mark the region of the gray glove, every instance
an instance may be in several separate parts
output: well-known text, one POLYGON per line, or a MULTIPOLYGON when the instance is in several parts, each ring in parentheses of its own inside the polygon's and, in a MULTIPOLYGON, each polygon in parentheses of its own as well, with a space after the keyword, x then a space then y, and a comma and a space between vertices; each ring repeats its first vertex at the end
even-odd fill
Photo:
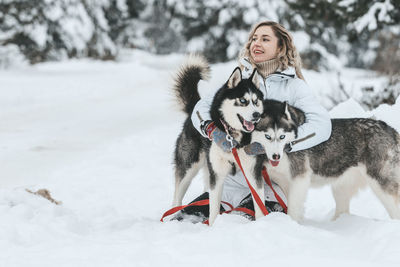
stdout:
MULTIPOLYGON (((266 153, 265 149, 261 144, 257 142, 254 142, 244 147, 244 151, 249 155, 257 155, 264 154, 266 153)), ((292 145, 293 144, 289 143, 285 145, 284 151, 287 153, 291 152, 292 148, 292 145)))
POLYGON ((208 136, 208 138, 218 145, 224 152, 231 152, 232 149, 238 145, 238 142, 233 139, 230 142, 227 138, 227 134, 226 133, 215 126, 214 122, 210 121, 206 122, 203 128, 204 133, 208 136))
POLYGON ((290 142, 286 144, 284 148, 284 151, 287 153, 291 152, 292 148, 292 143, 290 142))
POLYGON ((264 148, 261 144, 257 142, 254 142, 244 147, 244 151, 249 155, 256 155, 265 154, 266 152, 264 148))

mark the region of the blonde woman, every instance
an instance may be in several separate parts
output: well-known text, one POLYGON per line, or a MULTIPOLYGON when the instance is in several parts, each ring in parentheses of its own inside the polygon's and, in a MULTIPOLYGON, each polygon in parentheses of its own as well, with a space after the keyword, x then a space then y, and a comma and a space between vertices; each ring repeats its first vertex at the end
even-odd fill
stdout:
MULTIPOLYGON (((301 71, 301 60, 297 52, 290 34, 282 25, 271 21, 266 21, 256 24, 249 33, 248 40, 239 56, 239 65, 242 70, 243 79, 249 77, 252 72, 256 68, 259 75, 260 87, 265 99, 271 99, 285 102, 304 111, 306 116, 306 122, 298 130, 298 139, 316 133, 314 137, 298 143, 288 150, 297 151, 310 148, 327 140, 331 133, 331 121, 327 110, 322 107, 305 81, 301 71)), ((234 207, 240 207, 253 208, 253 202, 247 185, 240 171, 235 176, 230 176, 225 179, 222 200, 229 203, 234 207)), ((212 139, 213 134, 206 130, 211 120, 209 112, 214 94, 200 100, 196 105, 191 117, 194 127, 206 138, 212 139), (198 112, 204 121, 199 121, 198 112)), ((181 220, 187 214, 199 216, 199 220, 208 217, 208 206, 204 207, 189 207, 181 211, 176 218, 181 220)), ((282 210, 274 196, 265 185, 266 206, 271 211, 278 211, 282 210)), ((225 150, 229 152, 228 143, 217 139, 212 142, 215 142, 225 150)), ((285 198, 279 186, 273 186, 281 197, 285 198)), ((206 192, 194 201, 208 198, 208 193, 206 192)))

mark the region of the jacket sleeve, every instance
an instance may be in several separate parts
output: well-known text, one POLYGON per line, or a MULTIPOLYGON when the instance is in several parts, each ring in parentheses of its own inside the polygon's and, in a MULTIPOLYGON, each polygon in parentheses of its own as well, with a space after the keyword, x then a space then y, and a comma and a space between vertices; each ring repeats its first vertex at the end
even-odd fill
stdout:
MULTIPOLYGON (((198 101, 195 106, 191 115, 191 120, 194 127, 200 134, 206 138, 208 138, 205 134, 201 129, 201 124, 202 120, 204 121, 211 120, 210 111, 213 99, 216 93, 215 89, 214 91, 210 92, 205 96, 198 101), (197 113, 199 113, 201 120, 199 117, 197 113)), ((198 86, 207 86, 207 83, 200 81, 198 86)))
POLYGON ((304 141, 298 143, 292 147, 292 152, 307 149, 317 145, 329 139, 331 132, 332 128, 330 116, 327 110, 318 102, 309 86, 301 79, 295 79, 291 81, 289 86, 293 86, 294 97, 294 101, 292 104, 293 106, 302 110, 305 114, 306 119, 305 123, 298 128, 298 139, 305 137, 315 132, 315 136, 304 141))

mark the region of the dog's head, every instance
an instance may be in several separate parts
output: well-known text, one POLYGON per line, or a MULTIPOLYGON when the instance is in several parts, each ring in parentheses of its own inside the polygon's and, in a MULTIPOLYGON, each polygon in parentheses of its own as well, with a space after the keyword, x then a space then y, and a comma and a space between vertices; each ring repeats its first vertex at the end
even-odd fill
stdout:
POLYGON ((211 118, 218 124, 220 119, 224 120, 229 126, 236 130, 248 133, 253 131, 257 123, 260 119, 263 108, 263 95, 259 88, 259 79, 255 69, 249 79, 243 79, 240 68, 236 68, 233 72, 228 80, 222 88, 217 93, 214 99, 211 110, 211 118))
POLYGON ((257 142, 264 146, 268 159, 273 167, 279 164, 280 159, 284 152, 285 146, 297 138, 298 127, 305 122, 305 116, 302 111, 287 104, 287 102, 282 102, 271 100, 265 100, 263 104, 264 108, 260 121, 257 125, 255 130, 252 134, 252 142, 257 142))

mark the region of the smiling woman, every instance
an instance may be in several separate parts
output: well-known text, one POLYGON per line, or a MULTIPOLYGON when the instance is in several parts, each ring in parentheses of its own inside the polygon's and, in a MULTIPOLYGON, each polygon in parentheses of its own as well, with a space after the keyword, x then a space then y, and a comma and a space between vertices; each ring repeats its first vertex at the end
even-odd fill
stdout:
POLYGON ((239 56, 239 60, 244 58, 251 62, 252 68, 257 68, 258 72, 265 78, 278 69, 283 70, 293 67, 295 70, 297 77, 304 80, 304 78, 301 72, 301 60, 299 54, 298 54, 292 38, 289 32, 280 24, 272 21, 264 21, 255 25, 252 29, 249 34, 248 40, 239 56))
POLYGON ((251 40, 250 47, 250 54, 253 62, 258 63, 262 62, 276 58, 278 51, 278 39, 270 26, 261 26, 255 31, 251 40))

